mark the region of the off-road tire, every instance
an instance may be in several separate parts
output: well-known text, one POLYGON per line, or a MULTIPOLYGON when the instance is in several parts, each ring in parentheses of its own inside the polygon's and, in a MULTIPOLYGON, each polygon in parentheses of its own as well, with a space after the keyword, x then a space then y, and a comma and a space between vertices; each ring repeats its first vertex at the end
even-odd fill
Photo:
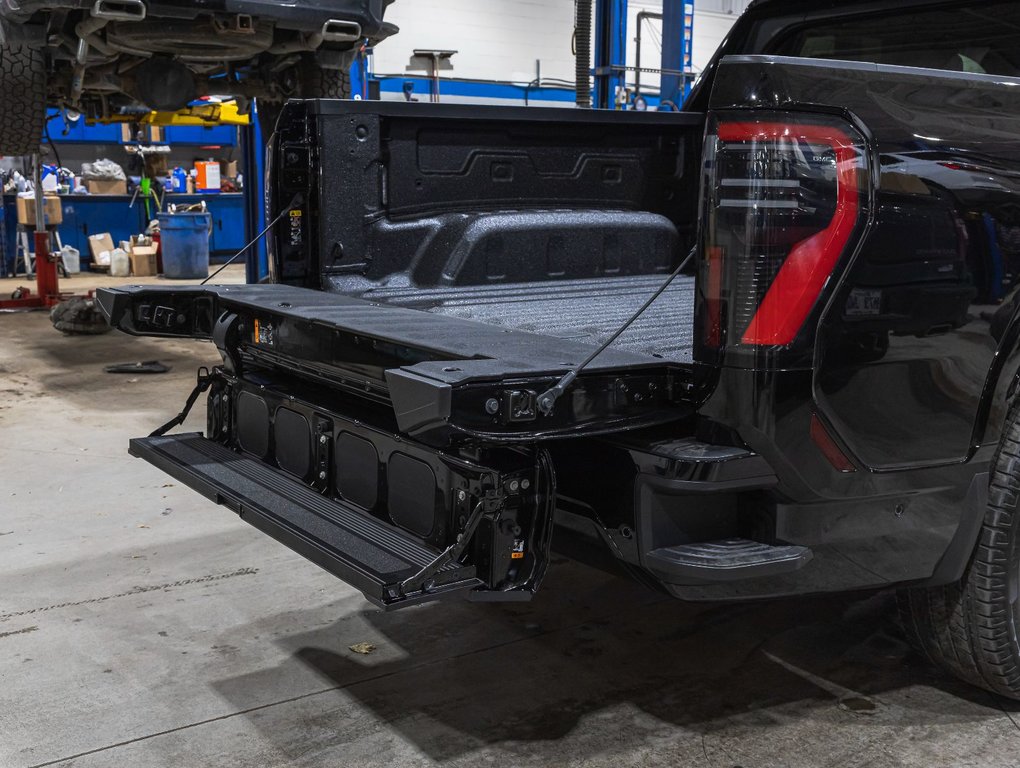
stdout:
MULTIPOLYGON (((350 98, 351 93, 349 71, 340 69, 323 69, 310 57, 306 57, 295 68, 296 90, 292 98, 350 98)), ((268 140, 274 129, 283 105, 283 101, 271 101, 260 99, 258 105, 258 114, 263 140, 268 140)))
POLYGON ((958 583, 938 588, 902 590, 899 595, 900 618, 910 639, 938 667, 971 684, 1010 698, 1020 700, 1020 422, 1020 409, 1015 407, 1010 410, 999 446, 991 466, 988 502, 978 541, 963 579, 958 583))
POLYGON ((107 333, 112 329, 92 298, 75 297, 55 305, 51 310, 50 314, 51 322, 57 330, 69 335, 95 335, 107 333))
POLYGON ((301 94, 303 98, 336 98, 343 99, 350 98, 351 93, 349 72, 344 69, 325 69, 319 66, 314 60, 309 59, 302 62, 300 66, 300 82, 301 94))
POLYGON ((39 152, 44 126, 46 106, 46 71, 45 58, 42 51, 18 45, 0 44, 0 155, 10 156, 29 155, 39 152))

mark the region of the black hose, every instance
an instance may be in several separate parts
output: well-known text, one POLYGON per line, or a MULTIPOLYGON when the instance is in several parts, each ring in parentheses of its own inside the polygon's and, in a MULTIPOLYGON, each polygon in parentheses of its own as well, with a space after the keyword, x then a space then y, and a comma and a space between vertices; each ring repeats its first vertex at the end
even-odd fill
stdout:
POLYGON ((590 81, 591 55, 592 13, 592 0, 575 0, 575 23, 574 38, 576 51, 575 60, 575 102, 578 108, 591 108, 591 90, 590 81))
MULTIPOLYGON (((51 118, 47 119, 44 123, 44 135, 46 140, 54 155, 58 170, 63 166, 56 146, 50 136, 48 128, 49 121, 60 115, 58 114, 51 118)), ((57 175, 59 180, 59 171, 57 175)))

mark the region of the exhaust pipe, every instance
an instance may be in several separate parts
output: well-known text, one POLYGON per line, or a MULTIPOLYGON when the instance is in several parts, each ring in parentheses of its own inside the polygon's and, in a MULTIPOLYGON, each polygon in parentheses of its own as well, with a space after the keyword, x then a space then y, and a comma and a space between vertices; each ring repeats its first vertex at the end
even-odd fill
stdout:
POLYGON ((146 19, 146 6, 142 0, 96 0, 92 8, 91 15, 97 19, 127 21, 140 21, 146 19))
POLYGON ((324 22, 321 32, 322 40, 328 42, 353 42, 359 40, 362 36, 361 25, 356 22, 333 19, 324 22))
POLYGON ((278 56, 309 51, 316 51, 325 42, 353 42, 361 39, 361 25, 356 22, 332 19, 324 23, 321 31, 307 35, 299 35, 296 39, 275 44, 269 49, 270 53, 278 56))
POLYGON ((70 103, 76 110, 79 106, 83 88, 90 43, 94 35, 112 21, 140 21, 146 18, 146 7, 142 0, 96 0, 91 11, 91 15, 77 24, 74 31, 78 38, 75 60, 75 66, 72 74, 70 94, 70 103))

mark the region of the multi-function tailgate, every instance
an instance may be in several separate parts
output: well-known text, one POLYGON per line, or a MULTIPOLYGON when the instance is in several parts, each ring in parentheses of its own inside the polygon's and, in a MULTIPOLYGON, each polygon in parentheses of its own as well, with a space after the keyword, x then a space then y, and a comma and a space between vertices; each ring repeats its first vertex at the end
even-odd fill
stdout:
POLYGON ((323 385, 391 406, 398 431, 433 445, 443 445, 465 437, 499 443, 612 432, 678 419, 691 412, 686 403, 690 370, 642 355, 608 349, 590 363, 548 415, 537 406, 536 398, 592 353, 592 347, 567 339, 549 337, 456 318, 288 286, 260 285, 169 288, 139 287, 100 290, 99 303, 115 327, 136 335, 191 337, 214 340, 228 364, 238 369, 271 370, 315 380, 323 385))
POLYGON ((641 356, 610 350, 597 357, 546 414, 537 399, 593 350, 578 343, 285 285, 166 288, 142 287, 100 290, 99 304, 115 326, 131 334, 208 339, 217 345, 224 364, 201 375, 189 405, 208 389, 206 434, 170 435, 166 427, 132 442, 130 450, 357 588, 380 607, 396 607, 458 594, 481 600, 526 599, 538 588, 548 562, 556 495, 555 474, 543 439, 607 432, 684 417, 685 373, 641 356))

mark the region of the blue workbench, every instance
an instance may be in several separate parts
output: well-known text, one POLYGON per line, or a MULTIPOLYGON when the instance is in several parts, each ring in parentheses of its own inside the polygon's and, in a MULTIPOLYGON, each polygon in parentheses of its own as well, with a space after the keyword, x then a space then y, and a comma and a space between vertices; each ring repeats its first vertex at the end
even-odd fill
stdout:
MULTIPOLYGON (((80 251, 82 271, 87 271, 91 258, 88 242, 89 235, 107 233, 117 243, 143 231, 147 224, 144 211, 144 203, 136 199, 133 206, 129 207, 132 199, 130 195, 70 195, 62 197, 63 222, 58 229, 63 244, 73 246, 80 251)), ((225 258, 233 255, 247 243, 244 194, 240 193, 221 193, 217 194, 168 194, 163 203, 187 204, 205 200, 212 217, 213 230, 210 239, 210 254, 214 257, 225 258)), ((9 268, 13 265, 15 251, 16 211, 15 196, 3 196, 4 222, 9 268)))

